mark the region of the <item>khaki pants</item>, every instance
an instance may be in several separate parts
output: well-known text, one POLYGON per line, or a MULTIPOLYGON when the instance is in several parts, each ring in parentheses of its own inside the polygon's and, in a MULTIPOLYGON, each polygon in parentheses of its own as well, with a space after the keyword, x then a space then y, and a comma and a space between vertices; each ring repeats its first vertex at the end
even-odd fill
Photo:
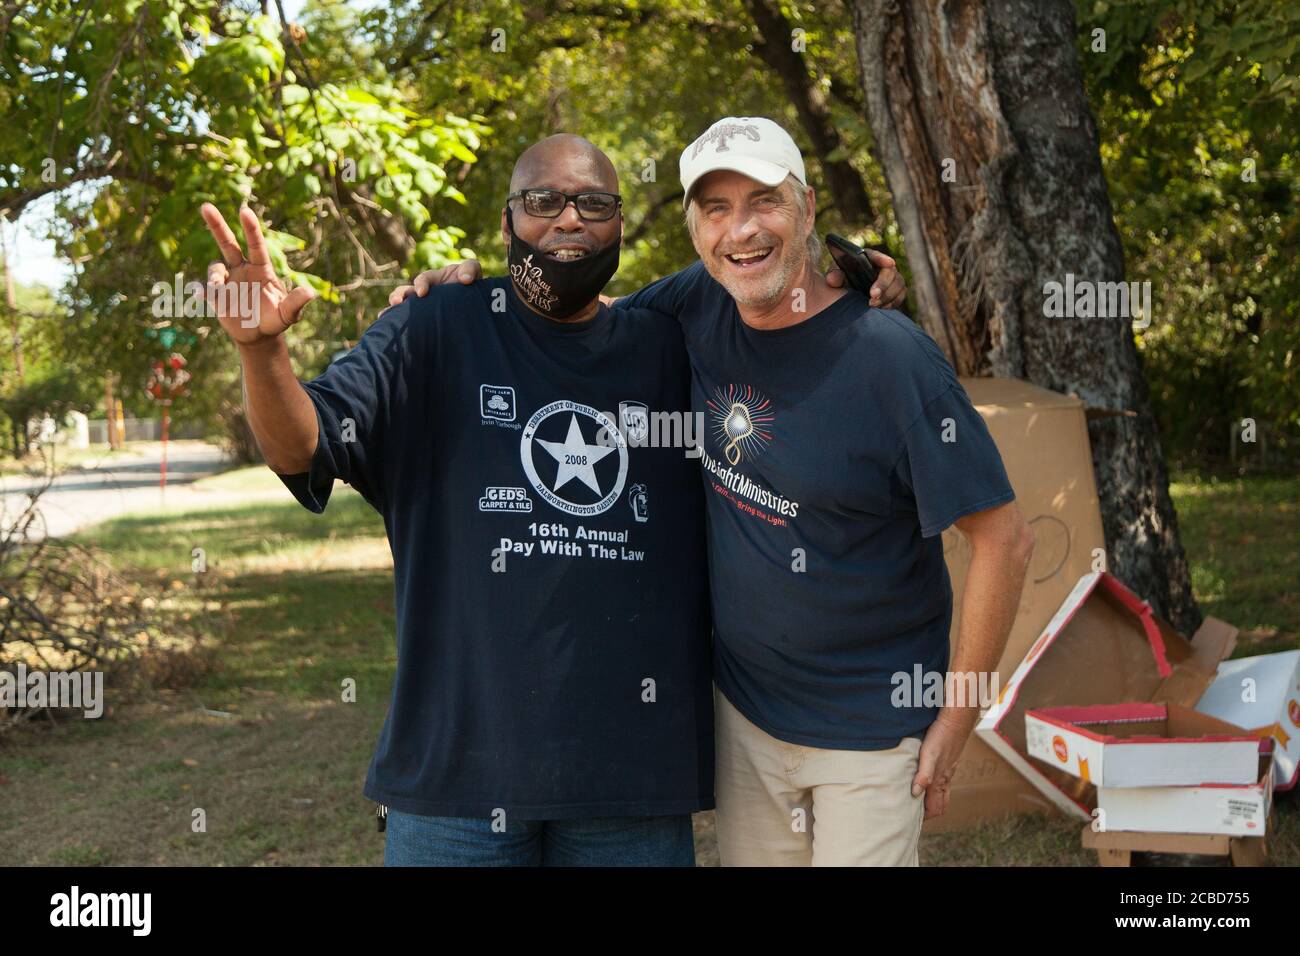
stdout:
POLYGON ((715 686, 716 794, 716 829, 722 866, 917 866, 920 829, 924 814, 924 795, 913 798, 910 785, 917 768, 921 740, 908 736, 894 749, 871 751, 831 750, 788 743, 774 738, 746 719, 715 686))

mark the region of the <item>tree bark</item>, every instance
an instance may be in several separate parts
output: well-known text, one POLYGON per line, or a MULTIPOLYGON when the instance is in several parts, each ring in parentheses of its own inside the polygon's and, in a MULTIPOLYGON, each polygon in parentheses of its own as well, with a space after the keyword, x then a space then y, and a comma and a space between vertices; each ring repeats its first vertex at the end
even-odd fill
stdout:
POLYGON ((1108 567, 1184 633, 1192 634, 1202 618, 1194 599, 1145 378, 1128 317, 1064 318, 1046 316, 1046 282, 1065 283, 1067 274, 1092 283, 1124 281, 1124 261, 1100 161, 1098 132, 1086 97, 1076 53, 1076 21, 1070 0, 851 0, 867 113, 904 237, 921 326, 942 346, 960 374, 1019 378, 1083 399, 1089 408, 1089 431, 1108 554, 1108 567))

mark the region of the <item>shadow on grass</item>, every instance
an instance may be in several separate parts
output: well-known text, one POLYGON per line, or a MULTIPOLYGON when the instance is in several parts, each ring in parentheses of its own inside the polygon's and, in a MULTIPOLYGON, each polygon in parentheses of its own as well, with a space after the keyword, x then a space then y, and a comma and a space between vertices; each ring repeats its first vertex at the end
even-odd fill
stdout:
POLYGON ((273 554, 291 545, 381 537, 385 534, 381 517, 356 493, 344 493, 333 498, 325 515, 313 515, 294 502, 262 502, 236 507, 207 509, 157 515, 138 515, 115 518, 80 533, 76 540, 107 552, 120 569, 143 571, 167 569, 178 575, 192 572, 195 548, 200 548, 209 567, 247 556, 273 554))

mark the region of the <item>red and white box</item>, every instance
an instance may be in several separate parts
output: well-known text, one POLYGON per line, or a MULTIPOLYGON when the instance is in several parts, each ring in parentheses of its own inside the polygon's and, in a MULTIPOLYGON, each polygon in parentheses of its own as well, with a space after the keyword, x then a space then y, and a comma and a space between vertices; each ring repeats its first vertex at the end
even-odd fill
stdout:
MULTIPOLYGON (((1107 572, 1084 574, 1034 643, 977 725, 977 733, 1058 808, 1077 819, 1090 820, 1097 805, 1097 783, 1073 773, 1030 755, 1027 738, 1027 713, 1051 708, 1132 703, 1176 705, 1190 710, 1215 678, 1217 665, 1231 653, 1238 629, 1208 617, 1190 642, 1154 613, 1149 605, 1107 572)), ((1234 726, 1235 736, 1247 736, 1234 726)))
POLYGON ((1029 755, 1101 788, 1194 785, 1205 783, 1252 784, 1258 780, 1258 755, 1262 745, 1271 745, 1229 723, 1177 704, 1129 702, 1113 704, 1056 707, 1031 710, 1026 713, 1026 742, 1029 755))

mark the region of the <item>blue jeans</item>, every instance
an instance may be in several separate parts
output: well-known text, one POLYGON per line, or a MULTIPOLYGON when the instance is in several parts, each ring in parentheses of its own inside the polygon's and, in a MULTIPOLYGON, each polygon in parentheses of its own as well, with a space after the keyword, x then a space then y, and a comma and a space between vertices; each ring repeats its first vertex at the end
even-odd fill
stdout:
POLYGON ((493 832, 491 818, 434 817, 403 813, 390 808, 387 814, 384 866, 695 866, 691 815, 540 820, 508 820, 505 832, 493 832))

